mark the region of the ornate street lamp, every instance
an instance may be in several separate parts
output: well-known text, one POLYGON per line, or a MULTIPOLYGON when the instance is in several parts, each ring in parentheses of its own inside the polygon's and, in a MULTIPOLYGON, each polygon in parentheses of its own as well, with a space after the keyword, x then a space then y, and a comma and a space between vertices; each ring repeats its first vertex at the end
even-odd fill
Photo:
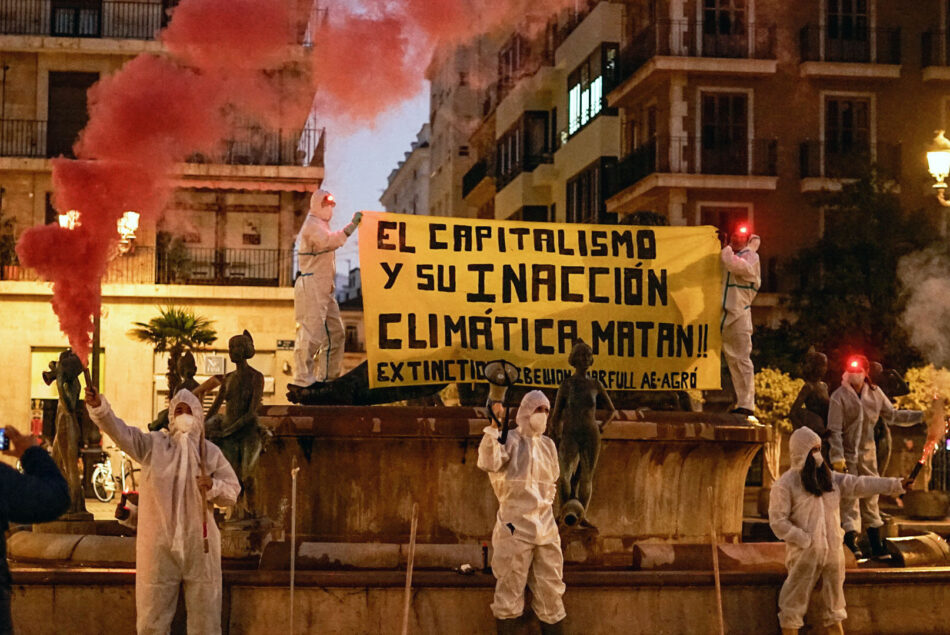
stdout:
POLYGON ((941 205, 945 207, 950 207, 950 201, 946 197, 946 191, 948 187, 946 180, 950 174, 950 141, 945 136, 943 130, 940 130, 933 141, 930 149, 927 153, 927 157, 929 170, 936 182, 934 186, 937 192, 937 197, 941 205))
POLYGON ((63 214, 58 214, 58 222, 60 227, 71 230, 74 229, 80 225, 80 213, 76 210, 71 210, 63 214))
POLYGON ((128 253, 132 250, 139 225, 139 213, 132 211, 126 211, 117 223, 117 228, 120 238, 118 247, 119 253, 123 255, 128 253))

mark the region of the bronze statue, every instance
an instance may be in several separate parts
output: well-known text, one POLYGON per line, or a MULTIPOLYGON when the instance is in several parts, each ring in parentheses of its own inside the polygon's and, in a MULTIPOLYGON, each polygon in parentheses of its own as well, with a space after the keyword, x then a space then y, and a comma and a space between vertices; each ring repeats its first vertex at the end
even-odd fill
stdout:
POLYGON ((557 443, 560 468, 560 476, 558 486, 561 504, 560 516, 563 523, 569 526, 579 524, 584 527, 592 527, 585 517, 592 494, 592 486, 599 454, 602 429, 619 414, 604 387, 597 379, 587 376, 587 372, 593 364, 593 350, 582 340, 576 340, 568 361, 575 371, 560 384, 551 416, 552 436, 557 443), (611 413, 602 424, 598 424, 595 417, 598 396, 602 397, 611 413))
POLYGON ((263 447, 263 435, 267 433, 259 424, 257 415, 262 400, 264 384, 264 375, 250 366, 247 361, 254 356, 255 350, 251 334, 245 330, 243 334, 232 337, 229 341, 229 358, 238 367, 225 376, 224 383, 209 411, 206 421, 206 437, 220 447, 237 474, 242 486, 242 492, 234 511, 236 519, 252 518, 257 511, 255 506, 256 482, 259 457, 263 447), (223 402, 227 404, 223 415, 218 413, 223 402))
POLYGON ((68 348, 60 356, 58 362, 50 362, 50 372, 43 372, 43 378, 49 386, 55 379, 59 399, 56 413, 55 432, 52 457, 65 477, 69 487, 70 505, 67 514, 86 514, 85 500, 79 463, 82 442, 82 430, 81 425, 83 402, 80 396, 81 390, 79 378, 83 371, 82 361, 68 348))
POLYGON ((827 372, 828 364, 827 357, 822 353, 810 349, 802 362, 802 372, 805 383, 798 394, 789 414, 789 418, 794 429, 808 427, 821 437, 825 446, 824 440, 828 437, 826 429, 830 397, 828 387, 823 380, 827 372))
MULTIPOLYGON (((179 359, 177 365, 177 371, 181 379, 175 389, 169 391, 170 398, 181 389, 186 389, 193 393, 195 392, 199 385, 195 378, 197 371, 196 361, 193 354, 187 350, 179 359)), ((155 420, 148 425, 149 431, 156 431, 168 427, 168 412, 167 408, 159 413, 155 420)))

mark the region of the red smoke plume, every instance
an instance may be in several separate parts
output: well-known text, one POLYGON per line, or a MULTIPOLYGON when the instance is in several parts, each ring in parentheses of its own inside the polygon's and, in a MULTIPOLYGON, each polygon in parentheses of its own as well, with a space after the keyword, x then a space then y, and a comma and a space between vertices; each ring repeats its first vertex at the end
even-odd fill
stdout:
POLYGON ((230 129, 232 112, 279 128, 301 127, 312 105, 316 119, 323 121, 367 122, 420 90, 428 60, 437 48, 506 27, 514 28, 530 14, 551 15, 576 0, 349 0, 345 6, 331 6, 328 20, 306 20, 322 14, 302 0, 182 0, 162 36, 168 56, 142 55, 89 90, 89 122, 75 147, 77 160, 53 160, 54 204, 59 211, 79 210, 81 226, 70 231, 53 225, 27 230, 16 248, 22 263, 53 283, 53 308, 73 349, 85 363, 88 356, 94 316, 100 311, 100 283, 117 240, 116 222, 127 209, 139 212, 144 223, 154 223, 164 209, 173 189, 174 166, 196 152, 211 155, 230 129), (295 44, 307 29, 314 45, 308 61, 295 44))

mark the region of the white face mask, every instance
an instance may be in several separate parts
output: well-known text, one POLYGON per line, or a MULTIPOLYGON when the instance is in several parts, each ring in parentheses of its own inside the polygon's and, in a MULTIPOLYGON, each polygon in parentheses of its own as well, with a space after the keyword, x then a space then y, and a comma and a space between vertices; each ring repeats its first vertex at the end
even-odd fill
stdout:
POLYGON ((320 219, 328 222, 332 219, 334 208, 332 205, 325 205, 327 206, 321 205, 312 210, 313 215, 320 219))
POLYGON ((195 419, 192 414, 185 413, 175 416, 169 428, 172 434, 185 433, 187 434, 195 425, 195 419))
POLYGON ((543 434, 546 428, 547 420, 548 416, 547 413, 541 412, 536 412, 529 417, 528 426, 530 432, 532 436, 537 436, 543 434))
POLYGON ((816 450, 811 453, 816 466, 817 467, 822 466, 823 462, 823 456, 819 450, 816 450))
POLYGON ((863 372, 852 373, 850 372, 845 374, 848 381, 852 386, 856 388, 860 387, 864 380, 865 376, 863 372))

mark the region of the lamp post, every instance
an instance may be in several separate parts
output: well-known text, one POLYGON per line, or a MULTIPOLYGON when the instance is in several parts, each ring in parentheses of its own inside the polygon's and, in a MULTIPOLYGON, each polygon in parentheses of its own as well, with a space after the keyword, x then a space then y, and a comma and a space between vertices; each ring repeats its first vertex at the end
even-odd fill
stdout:
POLYGON ((943 207, 950 207, 950 201, 946 197, 946 191, 948 187, 946 180, 950 174, 950 141, 946 137, 943 130, 939 130, 936 135, 927 153, 928 167, 931 174, 936 182, 933 186, 937 193, 938 200, 943 207))

